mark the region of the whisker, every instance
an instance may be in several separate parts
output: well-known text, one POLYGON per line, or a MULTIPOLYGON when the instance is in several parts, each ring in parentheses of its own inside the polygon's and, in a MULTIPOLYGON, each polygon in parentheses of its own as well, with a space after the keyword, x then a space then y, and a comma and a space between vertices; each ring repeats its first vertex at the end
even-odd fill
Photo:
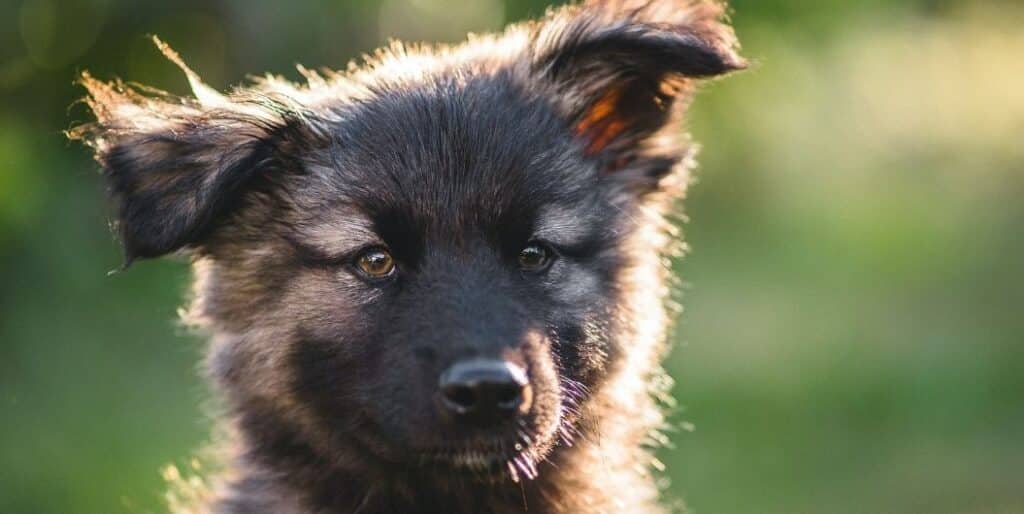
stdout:
POLYGON ((506 466, 510 474, 511 478, 514 483, 520 483, 520 478, 518 472, 517 474, 516 465, 513 460, 507 461, 506 466))

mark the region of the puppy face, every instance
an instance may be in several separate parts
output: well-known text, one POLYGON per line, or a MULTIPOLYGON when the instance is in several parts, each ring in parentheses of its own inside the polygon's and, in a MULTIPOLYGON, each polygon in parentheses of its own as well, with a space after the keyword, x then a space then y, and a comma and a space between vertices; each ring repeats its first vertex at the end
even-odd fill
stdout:
POLYGON ((184 249, 196 256, 196 314, 215 334, 209 363, 247 435, 282 458, 306 458, 362 470, 446 470, 448 474, 490 479, 535 475, 535 463, 573 435, 582 408, 630 346, 621 336, 623 291, 631 287, 623 271, 660 247, 635 241, 644 211, 663 195, 684 152, 664 136, 698 78, 741 68, 730 31, 718 22, 720 8, 710 4, 600 2, 554 11, 544 20, 451 49, 394 50, 350 75, 308 74, 304 87, 271 79, 225 97, 210 90, 166 47, 161 49, 189 74, 197 99, 150 98, 124 86, 83 78, 99 121, 71 133, 94 146, 119 206, 119 225, 129 261, 184 249))

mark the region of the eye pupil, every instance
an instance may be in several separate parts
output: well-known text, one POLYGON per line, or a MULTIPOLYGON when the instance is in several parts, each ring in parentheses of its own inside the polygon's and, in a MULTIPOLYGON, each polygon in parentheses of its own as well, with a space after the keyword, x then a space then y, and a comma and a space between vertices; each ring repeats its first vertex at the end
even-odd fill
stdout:
POLYGON ((547 250, 541 246, 537 245, 530 245, 525 248, 519 253, 518 260, 521 267, 527 270, 538 270, 546 266, 549 260, 549 254, 547 250))
POLYGON ((366 252, 359 256, 357 263, 358 268, 364 273, 369 276, 377 278, 389 275, 395 270, 395 264, 393 258, 390 253, 382 249, 374 249, 366 252))

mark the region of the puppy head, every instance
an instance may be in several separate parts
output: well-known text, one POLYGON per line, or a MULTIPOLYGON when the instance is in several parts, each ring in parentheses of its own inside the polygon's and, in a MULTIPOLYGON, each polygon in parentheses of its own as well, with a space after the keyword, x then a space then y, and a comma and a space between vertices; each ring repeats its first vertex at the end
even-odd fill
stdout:
POLYGON ((720 5, 681 1, 599 1, 552 11, 544 19, 450 48, 392 49, 347 75, 303 71, 309 83, 297 86, 272 77, 224 96, 209 89, 166 46, 160 48, 188 74, 196 98, 178 98, 82 76, 97 121, 70 132, 94 148, 118 207, 116 223, 129 261, 185 250, 195 256, 197 279, 196 313, 215 333, 210 366, 248 436, 283 459, 303 455, 319 462, 363 469, 445 469, 444 476, 533 476, 536 462, 573 434, 582 408, 626 351, 623 303, 632 284, 626 271, 662 250, 661 243, 634 237, 653 222, 647 213, 679 185, 685 151, 671 134, 697 79, 742 68, 731 30, 720 22, 720 5))

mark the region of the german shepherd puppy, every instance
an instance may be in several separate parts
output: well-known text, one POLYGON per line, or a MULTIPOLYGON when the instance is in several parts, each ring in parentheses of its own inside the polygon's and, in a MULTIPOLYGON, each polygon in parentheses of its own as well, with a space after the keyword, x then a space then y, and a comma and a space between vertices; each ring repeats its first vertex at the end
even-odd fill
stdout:
POLYGON ((666 217, 687 186, 692 153, 680 128, 681 117, 698 81, 745 67, 720 4, 695 0, 598 0, 551 10, 541 19, 450 47, 394 45, 346 72, 300 70, 304 85, 269 76, 224 95, 204 85, 171 49, 156 43, 188 76, 195 96, 182 98, 82 75, 96 120, 68 133, 93 148, 117 207, 115 220, 128 262, 183 251, 193 258, 195 285, 190 317, 210 334, 207 369, 225 403, 232 450, 214 495, 188 511, 222 514, 445 513, 661 513, 649 442, 664 421, 653 392, 662 386, 667 278, 666 256, 678 242, 666 217))

